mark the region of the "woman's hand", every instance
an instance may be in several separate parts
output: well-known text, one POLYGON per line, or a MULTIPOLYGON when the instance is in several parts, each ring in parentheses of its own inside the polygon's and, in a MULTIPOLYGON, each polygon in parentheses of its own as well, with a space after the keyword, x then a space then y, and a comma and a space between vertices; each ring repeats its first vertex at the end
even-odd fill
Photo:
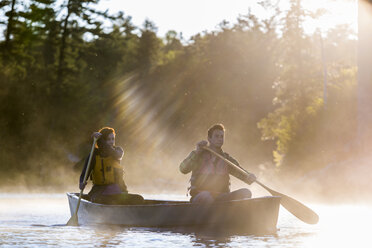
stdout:
POLYGON ((83 183, 85 182, 81 182, 80 184, 79 182, 79 189, 82 190, 84 189, 87 184, 87 182, 83 183))
POLYGON ((97 140, 103 135, 99 132, 95 132, 90 136, 93 138, 97 139, 97 140))

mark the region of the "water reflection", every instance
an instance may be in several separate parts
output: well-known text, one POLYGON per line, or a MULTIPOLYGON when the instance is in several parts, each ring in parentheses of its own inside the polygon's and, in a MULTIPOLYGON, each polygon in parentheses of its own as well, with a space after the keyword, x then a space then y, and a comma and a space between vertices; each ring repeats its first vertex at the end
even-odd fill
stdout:
POLYGON ((118 237, 124 232, 126 232, 126 230, 122 230, 118 228, 112 228, 106 229, 100 228, 93 228, 92 237, 91 235, 91 240, 96 240, 95 246, 98 247, 114 247, 118 246, 124 242, 119 238, 118 237))
POLYGON ((235 247, 339 247, 363 247, 368 248, 372 247, 372 242, 370 238, 370 223, 372 223, 372 206, 346 205, 324 205, 310 206, 320 214, 320 222, 316 225, 309 225, 302 223, 283 209, 280 210, 277 233, 273 235, 230 235, 188 231, 178 229, 132 228, 111 225, 70 227, 64 225, 70 217, 66 195, 42 195, 22 197, 10 195, 5 196, 0 194, 0 247, 7 247, 128 247, 235 247))
POLYGON ((231 242, 231 237, 219 237, 201 236, 195 236, 195 238, 193 241, 194 246, 202 245, 206 247, 228 247, 230 242, 231 242))

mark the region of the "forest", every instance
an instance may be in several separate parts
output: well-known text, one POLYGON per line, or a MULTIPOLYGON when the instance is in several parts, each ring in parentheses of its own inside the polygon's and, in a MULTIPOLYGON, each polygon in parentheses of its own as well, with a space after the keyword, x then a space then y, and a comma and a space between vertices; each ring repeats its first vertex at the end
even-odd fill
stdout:
POLYGON ((104 126, 112 126, 117 132, 117 144, 124 147, 127 185, 145 185, 150 188, 155 184, 164 188, 187 189, 187 180, 178 170, 178 166, 200 139, 206 139, 206 131, 213 123, 223 123, 226 128, 225 149, 250 171, 267 178, 300 178, 346 160, 355 153, 357 93, 357 35, 347 25, 337 26, 325 32, 306 33, 302 25, 304 20, 322 15, 326 9, 313 13, 302 9, 300 0, 291 0, 289 9, 283 10, 265 0, 260 3, 272 15, 264 20, 249 11, 231 23, 222 20, 215 31, 198 33, 188 40, 172 29, 163 37, 158 36, 156 23, 146 20, 140 28, 132 24, 131 17, 122 12, 114 14, 96 9, 99 0, 67 0, 62 2, 54 0, 32 0, 28 1, 4 0, 0 6, 0 29, 3 34, 0 38, 0 147, 0 187, 21 186, 27 188, 38 187, 77 188, 82 162, 89 152, 92 141, 90 134, 104 126))

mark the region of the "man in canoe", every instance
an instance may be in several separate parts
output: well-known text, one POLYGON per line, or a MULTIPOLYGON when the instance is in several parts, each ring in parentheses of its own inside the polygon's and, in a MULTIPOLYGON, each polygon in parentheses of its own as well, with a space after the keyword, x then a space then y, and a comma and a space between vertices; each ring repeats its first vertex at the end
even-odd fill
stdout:
MULTIPOLYGON (((93 152, 88 174, 93 182, 93 186, 91 190, 88 194, 89 198, 93 202, 104 204, 126 205, 129 204, 141 204, 144 200, 142 196, 134 194, 129 194, 123 179, 123 169, 120 163, 124 153, 123 149, 119 146, 115 146, 115 130, 109 127, 105 127, 94 133, 91 136, 97 139, 96 147, 93 152)), ((85 164, 79 180, 79 187, 81 190, 85 188, 86 184, 84 180, 85 173, 88 166, 89 155, 85 162, 85 164)))
POLYGON ((225 201, 250 198, 252 194, 250 190, 245 188, 230 192, 230 174, 249 184, 253 183, 256 179, 255 174, 246 174, 240 173, 227 165, 227 163, 207 150, 203 149, 203 147, 207 147, 220 154, 225 158, 235 164, 239 165, 237 161, 222 150, 222 146, 224 142, 225 127, 221 124, 214 124, 208 131, 208 142, 204 140, 197 143, 196 150, 192 151, 189 155, 180 165, 180 171, 185 174, 192 172, 191 179, 190 178, 191 185, 189 189, 191 197, 190 201, 193 203, 210 203, 214 201, 225 201))

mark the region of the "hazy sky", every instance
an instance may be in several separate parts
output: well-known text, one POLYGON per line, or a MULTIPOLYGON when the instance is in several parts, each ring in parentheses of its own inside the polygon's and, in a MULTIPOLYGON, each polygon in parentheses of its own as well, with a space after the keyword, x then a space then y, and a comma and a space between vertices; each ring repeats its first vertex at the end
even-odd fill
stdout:
MULTIPOLYGON (((126 16, 132 16, 132 23, 140 28, 146 18, 154 22, 158 28, 158 35, 163 36, 168 30, 174 30, 178 32, 182 32, 185 39, 189 39, 193 35, 206 30, 210 31, 215 30, 217 25, 224 19, 230 22, 235 23, 239 14, 247 14, 250 7, 253 13, 258 16, 263 16, 267 15, 266 11, 254 1, 250 0, 155 0, 101 0, 99 5, 101 9, 108 9, 112 13, 123 11, 126 16)), ((309 10, 315 10, 319 8, 323 8, 330 12, 316 21, 306 21, 305 28, 309 33, 317 27, 325 30, 336 24, 345 23, 351 24, 355 31, 357 28, 357 0, 303 0, 303 6, 309 10)), ((289 1, 282 0, 280 5, 284 8, 289 5, 289 1)))

